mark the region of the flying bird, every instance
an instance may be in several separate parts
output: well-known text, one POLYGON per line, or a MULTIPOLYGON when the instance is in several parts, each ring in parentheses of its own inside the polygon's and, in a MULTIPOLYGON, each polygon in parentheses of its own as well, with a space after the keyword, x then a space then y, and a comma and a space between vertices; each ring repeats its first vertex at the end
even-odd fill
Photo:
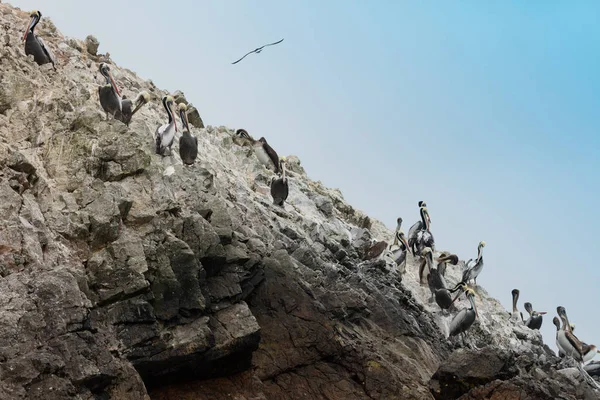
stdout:
POLYGON ((242 57, 236 61, 231 64, 235 64, 242 60, 248 55, 252 53, 260 53, 264 47, 275 45, 280 43, 285 39, 282 39, 276 42, 264 45, 261 47, 257 48, 254 50, 249 52, 242 57))

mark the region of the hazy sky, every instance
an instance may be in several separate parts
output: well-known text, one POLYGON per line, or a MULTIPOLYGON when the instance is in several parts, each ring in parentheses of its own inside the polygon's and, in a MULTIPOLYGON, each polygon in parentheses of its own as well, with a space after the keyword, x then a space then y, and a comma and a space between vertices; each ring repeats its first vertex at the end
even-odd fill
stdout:
POLYGON ((531 301, 536 310, 549 312, 542 329, 548 344, 554 347, 554 327, 551 321, 557 305, 565 306, 581 340, 600 345, 600 322, 596 312, 600 271, 595 256, 600 220, 597 204, 600 191, 600 2, 518 1, 486 2, 473 1, 445 2, 274 0, 162 1, 9 0, 14 5, 29 10, 39 8, 65 35, 81 38, 93 33, 100 41, 100 52, 110 52, 112 60, 169 90, 181 90, 198 107, 205 124, 247 129, 255 137, 265 136, 280 155, 297 154, 311 177, 342 190, 349 203, 393 227, 398 216, 405 218, 404 232, 419 218, 417 202, 426 199, 438 248, 455 252, 463 259, 475 257, 478 241, 485 240, 485 266, 478 282, 510 309, 510 290, 521 289, 520 310, 524 301, 531 301), (234 65, 230 64, 253 48, 284 38, 284 42, 234 65))

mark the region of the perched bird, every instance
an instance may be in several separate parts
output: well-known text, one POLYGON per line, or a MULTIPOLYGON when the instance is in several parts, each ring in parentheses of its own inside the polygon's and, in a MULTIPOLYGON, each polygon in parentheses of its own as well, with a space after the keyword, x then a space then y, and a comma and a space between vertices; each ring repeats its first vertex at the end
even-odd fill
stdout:
POLYGON ((406 255, 410 252, 408 244, 404 232, 400 231, 395 234, 395 240, 388 251, 390 259, 395 263, 398 268, 398 272, 402 275, 405 271, 406 263, 406 255))
POLYGON ((101 105, 108 117, 110 115, 124 123, 128 126, 134 114, 144 105, 150 101, 150 95, 145 91, 140 92, 137 96, 134 101, 121 96, 121 93, 112 75, 109 65, 103 62, 99 67, 100 74, 105 78, 105 85, 99 86, 98 91, 101 105), (137 105, 132 109, 134 103, 137 105))
POLYGON ((519 312, 517 308, 517 304, 520 293, 521 292, 517 289, 513 289, 511 293, 512 295, 512 312, 510 318, 511 320, 516 321, 523 322, 523 317, 522 313, 519 312))
MULTIPOLYGON (((453 336, 461 334, 463 339, 463 346, 464 344, 464 334, 472 325, 478 315, 474 299, 475 293, 471 288, 467 288, 464 292, 470 304, 470 307, 462 309, 452 320, 449 327, 449 336, 453 336)), ((466 285, 462 286, 466 288, 466 285)))
POLYGON ((530 317, 525 321, 525 325, 529 328, 533 330, 538 330, 541 328, 543 320, 543 316, 547 312, 540 312, 534 311, 531 303, 527 302, 524 305, 525 310, 529 313, 530 317))
POLYGON ((284 203, 288 196, 289 192, 288 179, 286 176, 286 161, 285 157, 281 157, 280 161, 282 174, 280 178, 273 178, 270 187, 271 191, 271 195, 273 199, 273 204, 279 206, 284 207, 284 203))
MULTIPOLYGON (((419 230, 416 234, 416 237, 412 245, 413 252, 414 254, 420 254, 422 250, 426 247, 432 248, 432 251, 435 250, 435 245, 433 236, 430 231, 428 211, 426 207, 421 207, 420 211, 422 222, 423 229, 419 230), (416 246, 416 253, 415 252, 414 246, 416 246)), ((410 243, 410 234, 409 236, 409 245, 410 243)))
MULTIPOLYGON (((467 286, 460 281, 452 290, 448 290, 446 282, 444 278, 440 273, 439 268, 430 268, 430 272, 427 276, 427 282, 433 298, 443 311, 447 309, 453 304, 451 293, 453 293, 460 289, 465 290, 467 286)), ((430 250, 431 249, 427 248, 423 250, 429 254, 430 250)))
POLYGON ((600 362, 596 361, 597 362, 591 362, 584 367, 584 369, 589 375, 593 376, 600 377, 600 362))
POLYGON ((107 115, 107 120, 109 115, 115 116, 117 113, 122 114, 122 101, 119 89, 113 77, 108 64, 103 62, 99 66, 99 70, 102 76, 105 78, 106 82, 104 86, 99 86, 98 89, 100 103, 107 115))
POLYGON ((394 236, 394 240, 392 244, 393 245, 398 245, 399 243, 399 237, 398 237, 401 232, 401 227, 403 220, 401 217, 398 217, 397 220, 397 226, 395 230, 394 236))
MULTIPOLYGON (((429 247, 425 247, 420 253, 422 259, 421 263, 419 267, 419 281, 422 286, 425 283, 423 278, 431 274, 431 270, 433 269, 433 250, 429 247), (425 267, 427 267, 427 271, 425 274, 425 267)), ((436 272, 437 274, 437 269, 436 272)))
POLYGON ((558 339, 558 332, 559 332, 561 328, 561 324, 559 319, 558 317, 554 317, 553 319, 553 323, 556 327, 557 332, 556 333, 556 343, 558 350, 558 354, 561 358, 565 356, 565 354, 560 345, 558 339))
POLYGON ((437 268, 439 272, 442 277, 445 277, 445 273, 447 265, 448 262, 453 265, 457 265, 459 260, 457 255, 453 254, 449 254, 444 252, 440 256, 437 261, 438 261, 438 265, 437 268))
MULTIPOLYGON (((422 230, 425 229, 425 225, 421 219, 414 224, 413 224, 409 230, 408 235, 408 241, 409 245, 412 250, 413 254, 416 254, 416 250, 415 248, 417 237, 417 233, 422 230)), ((418 201, 419 211, 423 207, 427 207, 425 201, 418 201)), ((427 215, 427 219, 431 224, 431 221, 428 212, 427 215)))
POLYGON ((473 279, 476 286, 477 285, 476 280, 478 276, 481 272, 483 268, 484 264, 482 253, 482 249, 485 247, 486 243, 482 240, 478 245, 478 257, 474 260, 470 259, 466 265, 466 270, 464 271, 462 281, 466 283, 473 279))
POLYGON ((179 141, 179 153, 183 163, 188 165, 192 165, 194 163, 198 153, 198 144, 197 137, 191 136, 186 110, 187 112, 187 107, 184 103, 180 103, 178 107, 179 111, 180 118, 182 122, 183 128, 183 132, 181 137, 179 141))
POLYGON ((174 100, 172 96, 168 95, 163 97, 162 102, 164 107, 167 112, 169 118, 168 123, 162 125, 157 128, 155 139, 156 147, 156 153, 165 157, 167 148, 170 154, 171 149, 177 128, 174 111, 173 110, 174 100))
POLYGON ((236 61, 231 64, 235 64, 239 62, 243 59, 248 55, 252 53, 260 53, 264 47, 275 45, 280 43, 285 39, 282 39, 276 42, 264 45, 251 51, 247 53, 242 57, 236 61))
POLYGON ((558 305, 557 310, 558 315, 561 319, 563 324, 561 329, 557 332, 557 339, 559 347, 566 355, 572 357, 577 362, 577 366, 584 379, 591 385, 596 388, 600 389, 600 385, 590 377, 588 373, 583 368, 583 363, 591 360, 598 352, 596 346, 586 344, 580 340, 572 333, 566 311, 564 307, 558 305))
POLYGON ((254 140, 245 130, 239 129, 235 134, 240 138, 244 138, 250 142, 255 153, 260 162, 267 168, 275 172, 276 174, 280 174, 280 167, 279 158, 277 154, 273 148, 269 145, 264 137, 262 137, 258 140, 254 140))
POLYGON ((148 92, 142 90, 136 97, 133 101, 128 99, 124 96, 121 100, 121 112, 117 111, 115 114, 115 118, 126 124, 128 126, 133 116, 143 105, 147 104, 150 100, 150 96, 148 92), (135 108, 132 110, 133 105, 135 102, 135 108))
POLYGON ((30 13, 31 20, 27 26, 22 40, 25 41, 25 55, 33 55, 35 62, 40 65, 51 63, 56 70, 56 60, 51 50, 45 43, 42 38, 38 37, 34 32, 35 27, 40 21, 42 16, 41 12, 35 10, 30 13))

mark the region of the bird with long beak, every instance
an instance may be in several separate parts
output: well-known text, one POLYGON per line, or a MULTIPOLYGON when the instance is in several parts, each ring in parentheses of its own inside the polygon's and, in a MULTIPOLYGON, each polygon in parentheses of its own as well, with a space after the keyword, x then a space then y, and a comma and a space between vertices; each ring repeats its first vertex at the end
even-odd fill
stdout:
POLYGON ((51 63, 56 70, 56 60, 51 50, 45 43, 42 38, 38 37, 34 32, 35 27, 40 21, 42 16, 41 12, 35 10, 30 13, 30 21, 27 26, 23 36, 22 41, 25 41, 25 55, 33 55, 35 62, 40 65, 51 63))
POLYGON ((558 331, 557 335, 557 339, 559 347, 566 355, 573 358, 577 363, 578 368, 586 381, 595 388, 600 389, 600 385, 589 376, 583 368, 584 363, 591 360, 598 352, 598 349, 593 345, 588 345, 580 340, 572 333, 566 311, 564 307, 558 305, 557 310, 558 315, 561 319, 563 324, 561 330, 558 331))
POLYGON ((170 156, 171 152, 171 149, 177 129, 175 114, 173 110, 174 100, 172 96, 168 95, 162 98, 163 105, 168 115, 168 123, 162 125, 157 128, 155 139, 156 149, 156 153, 165 157, 168 148, 170 156))
POLYGON ((445 277, 445 272, 447 267, 447 263, 450 263, 452 265, 457 265, 459 260, 457 255, 453 254, 445 253, 445 252, 440 255, 440 256, 437 261, 438 261, 438 265, 437 268, 439 272, 442 277, 445 277))
POLYGON ((447 310, 453 303, 452 299, 451 294, 459 290, 466 290, 466 285, 460 281, 452 290, 447 289, 446 283, 444 278, 440 274, 438 268, 432 268, 429 273, 427 277, 428 284, 433 298, 438 305, 442 310, 447 310))
POLYGON ((529 313, 530 317, 525 321, 525 325, 529 328, 533 330, 538 330, 541 328, 543 320, 543 316, 547 312, 542 312, 534 311, 531 303, 527 302, 524 305, 525 310, 529 313))
POLYGON ((517 289, 513 289, 511 292, 512 298, 512 312, 510 316, 510 320, 518 322, 523 322, 523 318, 522 313, 519 312, 517 308, 517 304, 520 293, 521 292, 517 289))
POLYGON ((466 265, 466 270, 464 271, 462 281, 466 283, 473 279, 476 286, 477 285, 476 280, 478 276, 481 272, 483 268, 484 264, 483 258, 482 251, 486 244, 483 240, 478 245, 478 257, 474 260, 469 260, 466 265))
POLYGON ((132 117, 137 113, 142 106, 146 104, 150 101, 150 97, 149 93, 145 91, 141 91, 134 100, 128 99, 124 96, 121 100, 121 112, 117 111, 115 114, 115 118, 126 124, 128 126, 131 121, 132 117), (134 102, 136 107, 132 109, 134 102))
POLYGON ((465 341, 464 337, 464 333, 470 328, 475 320, 478 316, 477 309, 475 303, 475 293, 473 289, 469 288, 465 285, 462 286, 465 288, 464 292, 470 304, 470 307, 462 309, 452 320, 449 327, 449 336, 454 336, 461 334, 463 341, 463 346, 465 341))
POLYGON ((98 87, 100 103, 106 114, 107 120, 109 115, 115 117, 117 113, 122 114, 122 101, 119 89, 112 75, 109 65, 103 62, 99 66, 99 71, 106 81, 105 85, 98 87))
POLYGON ((553 319, 553 323, 556 327, 556 345, 558 349, 558 356, 562 358, 563 357, 565 356, 565 353, 559 343, 558 338, 559 331, 561 330, 561 323, 558 317, 555 316, 553 319))
POLYGON ((400 275, 404 274, 406 266, 406 255, 410 252, 406 237, 403 231, 398 231, 395 235, 395 239, 393 243, 387 253, 389 253, 389 257, 397 267, 400 275))
POLYGON ((270 187, 271 195, 273 199, 273 204, 284 208, 284 201, 288 198, 289 190, 288 179, 286 176, 286 158, 281 156, 280 162, 280 166, 282 173, 281 177, 276 179, 274 178, 272 179, 270 187))
POLYGON ((403 220, 401 217, 398 217, 397 220, 397 224, 394 235, 394 240, 390 248, 395 245, 399 245, 398 244, 399 241, 398 236, 401 231, 401 227, 403 220))
POLYGON ((198 153, 198 142, 197 137, 192 136, 191 134, 187 117, 187 107, 184 103, 180 103, 178 107, 179 111, 179 115, 183 125, 183 132, 181 137, 179 141, 179 153, 183 163, 187 165, 191 165, 194 163, 198 153))
POLYGON ((433 267, 433 250, 429 247, 424 247, 420 253, 422 258, 421 263, 419 267, 419 281, 421 285, 425 285, 424 276, 425 278, 430 274, 433 267), (427 272, 424 271, 427 266, 427 272))
MULTIPOLYGON (((435 249, 435 244, 433 236, 430 231, 429 218, 428 211, 426 207, 421 207, 420 212, 422 220, 422 226, 425 227, 416 233, 416 239, 414 243, 417 249, 417 254, 421 254, 421 252, 424 248, 428 247, 434 251, 435 249)), ((410 243, 410 236, 409 238, 409 245, 410 243)))
MULTIPOLYGON (((413 254, 418 254, 415 247, 417 243, 417 239, 418 233, 426 228, 426 225, 423 220, 423 216, 421 214, 421 220, 412 225, 408 233, 408 242, 413 254)), ((418 204, 420 212, 422 208, 427 208, 427 204, 423 201, 419 201, 418 204)), ((427 211, 426 216, 429 225, 431 224, 431 220, 428 212, 427 211)))

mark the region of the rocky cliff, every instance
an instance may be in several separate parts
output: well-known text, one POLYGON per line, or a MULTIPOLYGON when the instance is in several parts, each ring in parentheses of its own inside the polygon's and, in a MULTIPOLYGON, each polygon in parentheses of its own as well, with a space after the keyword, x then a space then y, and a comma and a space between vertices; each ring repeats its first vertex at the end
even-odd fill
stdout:
MULTIPOLYGON (((46 17, 36 29, 59 59, 56 72, 48 65, 41 67, 25 56, 20 38, 30 14, 0 3, 0 18, 5 31, 0 39, 0 377, 0 399, 498 399, 589 399, 598 396, 570 368, 557 372, 559 361, 542 342, 540 334, 510 322, 504 308, 479 286, 477 302, 480 317, 469 332, 466 349, 446 337, 451 314, 443 314, 429 299, 429 290, 417 284, 417 260, 410 256, 404 277, 382 259, 362 261, 373 240, 390 240, 393 232, 346 203, 341 193, 308 178, 297 157, 288 157, 291 192, 285 210, 272 205, 267 186, 272 176, 258 161, 250 148, 234 144, 230 128, 205 126, 196 110, 192 109, 193 132, 199 139, 199 160, 192 166, 183 166, 175 150, 173 156, 162 158, 153 152, 153 133, 166 117, 159 100, 166 92, 96 52, 99 44, 93 37, 83 41, 63 37, 46 17), (153 100, 136 115, 129 127, 104 116, 97 99, 100 61, 111 63, 118 85, 130 99, 143 89, 151 93, 153 100)), ((457 282, 462 272, 462 264, 448 267, 448 281, 457 282)), ((187 101, 182 93, 176 93, 177 102, 187 101)))

